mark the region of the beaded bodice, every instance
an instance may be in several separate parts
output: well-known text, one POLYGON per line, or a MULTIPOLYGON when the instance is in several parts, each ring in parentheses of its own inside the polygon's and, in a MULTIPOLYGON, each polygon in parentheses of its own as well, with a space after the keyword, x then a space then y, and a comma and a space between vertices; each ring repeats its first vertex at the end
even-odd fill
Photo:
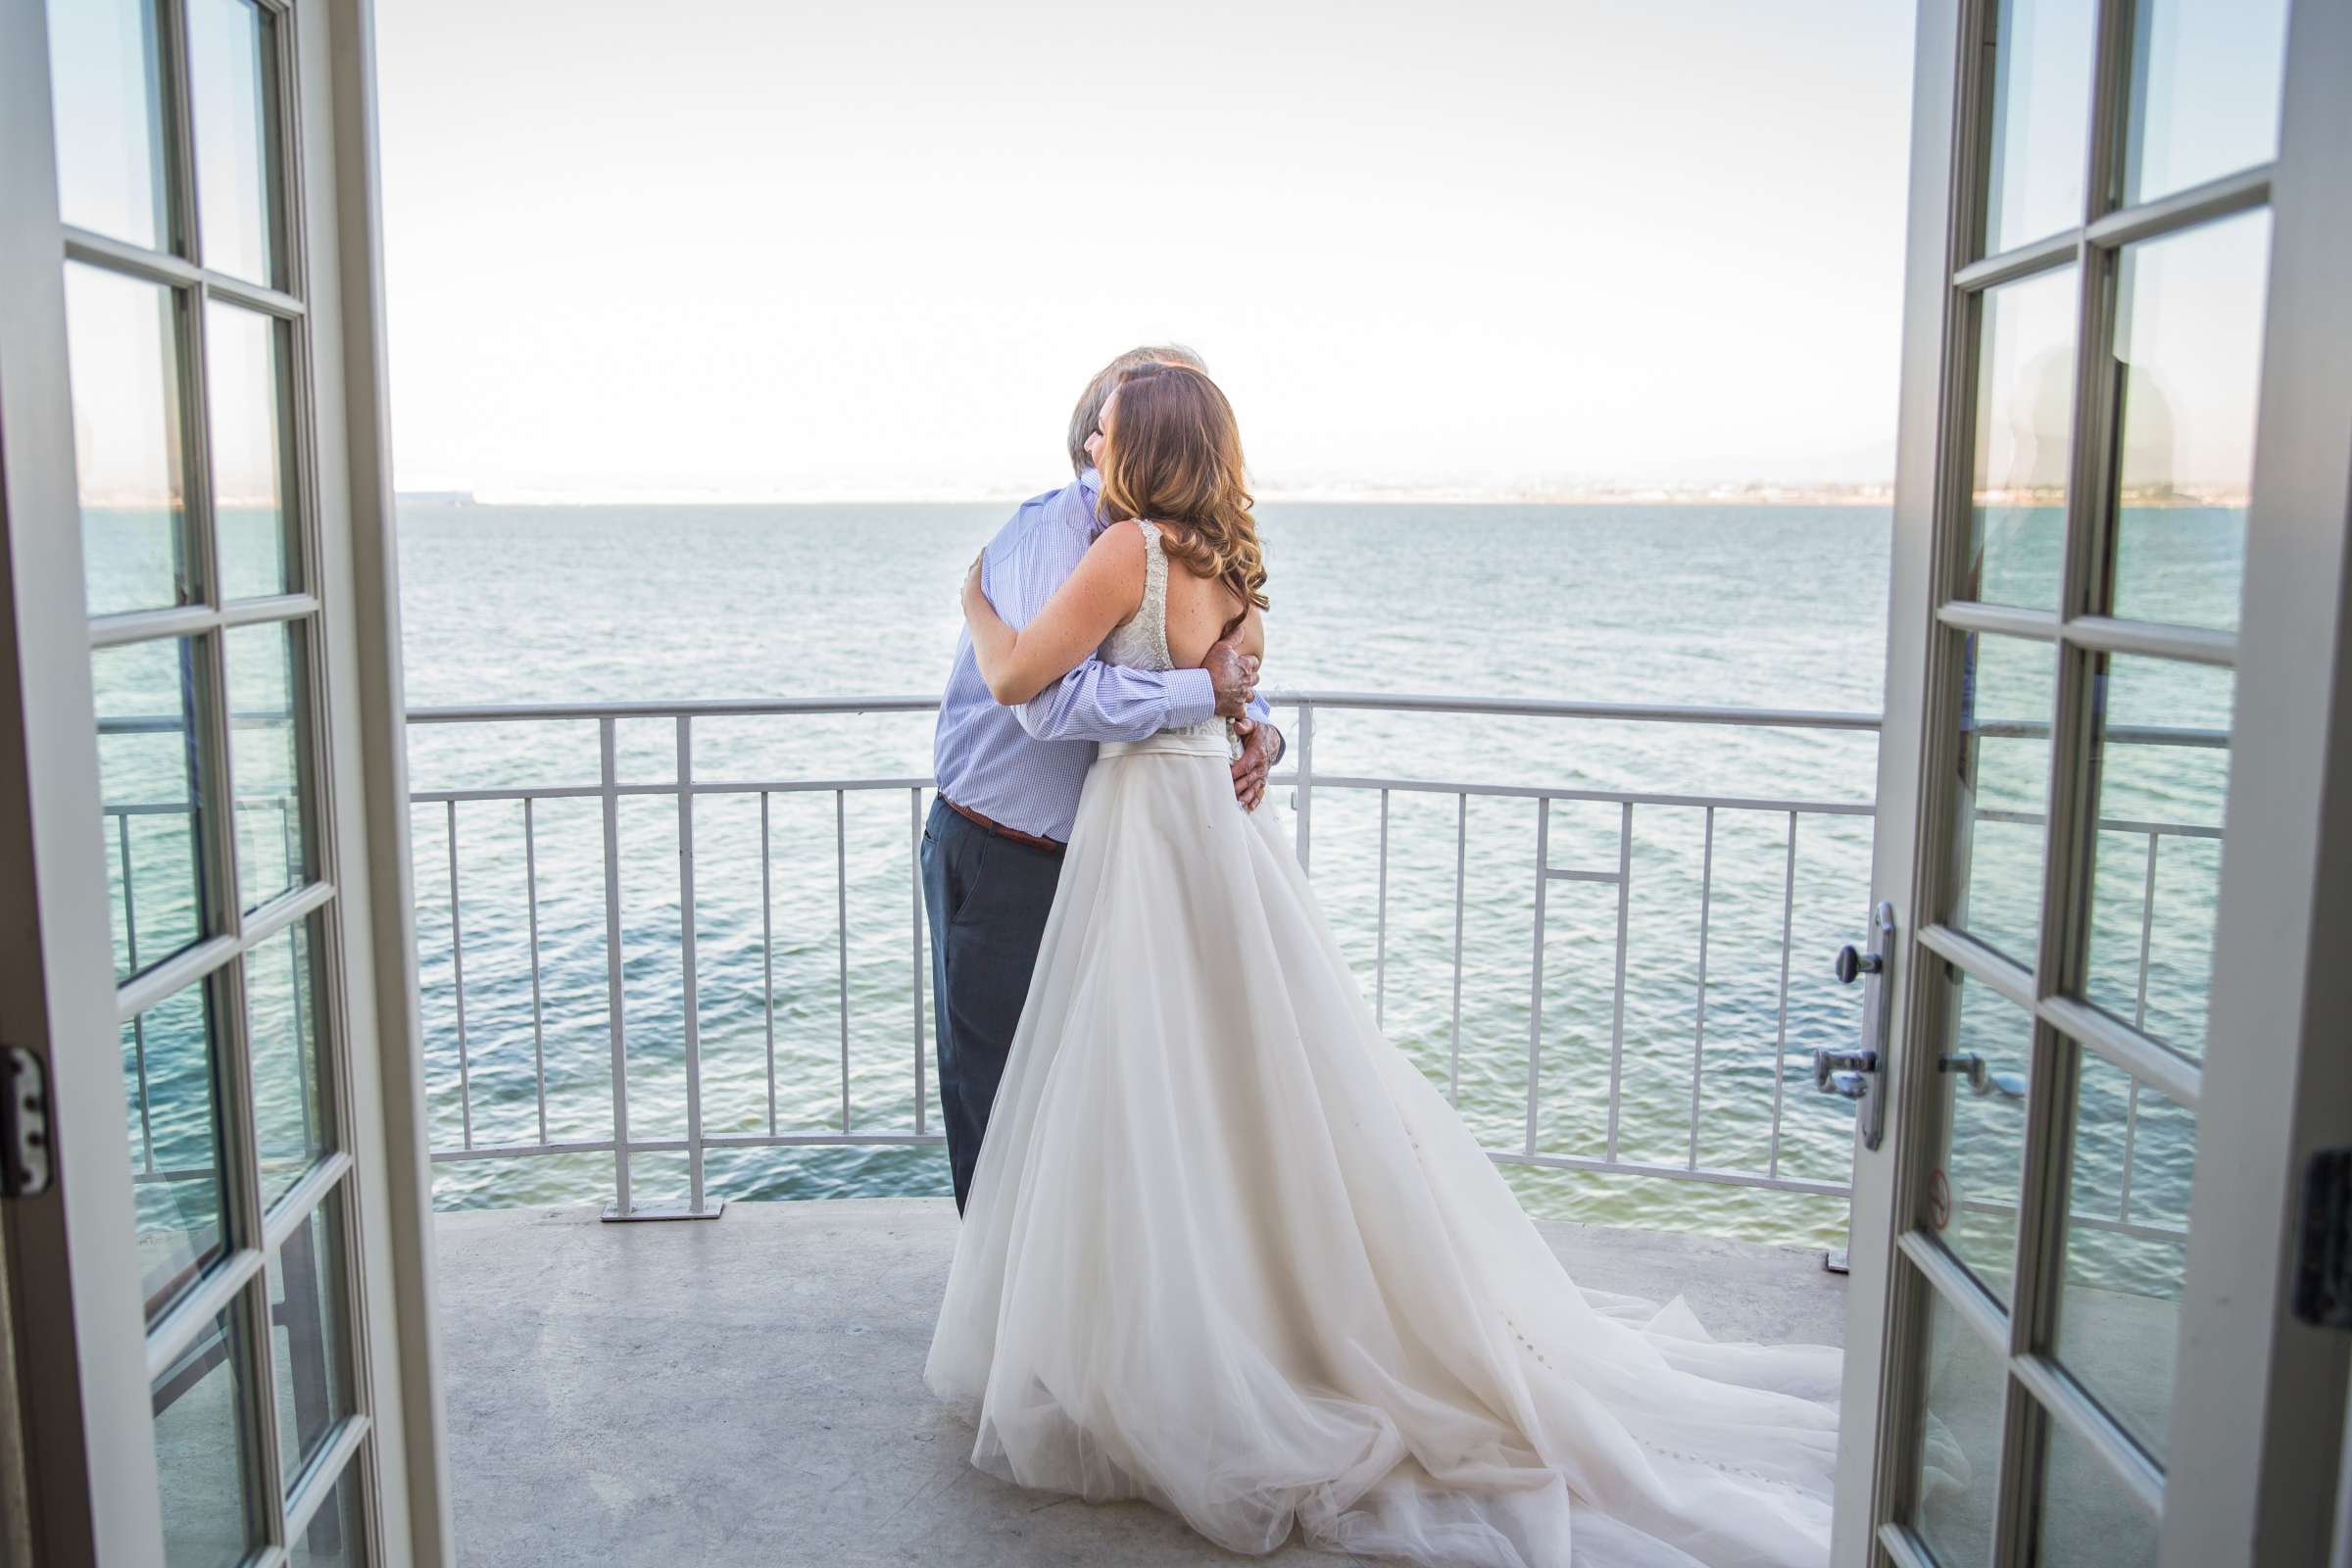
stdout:
MULTIPOLYGON (((1137 521, 1146 546, 1146 579, 1142 601, 1134 614, 1113 629, 1100 648, 1101 658, 1109 664, 1164 672, 1175 667, 1168 644, 1166 628, 1168 566, 1160 525, 1146 518, 1137 521)), ((1212 717, 1192 725, 1176 727, 1161 733, 1224 737, 1228 731, 1224 719, 1212 717)))

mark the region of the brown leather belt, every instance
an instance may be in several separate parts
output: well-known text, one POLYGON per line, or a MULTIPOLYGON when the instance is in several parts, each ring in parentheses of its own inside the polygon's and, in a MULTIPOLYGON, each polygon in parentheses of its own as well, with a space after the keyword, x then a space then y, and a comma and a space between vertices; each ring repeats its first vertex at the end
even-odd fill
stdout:
POLYGON ((1002 824, 942 795, 939 800, 952 810, 992 834, 1056 855, 1062 854, 1066 848, 1062 842, 1021 831, 1002 824))

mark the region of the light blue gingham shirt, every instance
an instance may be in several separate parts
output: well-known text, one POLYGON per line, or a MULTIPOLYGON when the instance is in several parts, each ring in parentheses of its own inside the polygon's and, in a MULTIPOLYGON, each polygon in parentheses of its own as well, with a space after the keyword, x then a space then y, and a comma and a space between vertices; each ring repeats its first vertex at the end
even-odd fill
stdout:
MULTIPOLYGON (((1026 704, 1011 708, 997 704, 978 668, 968 633, 962 634, 941 704, 935 734, 934 767, 938 788, 948 799, 1021 832, 1067 842, 1074 822, 1083 781, 1101 741, 1143 739, 1162 729, 1199 722, 1215 714, 1214 685, 1205 669, 1190 668, 1156 672, 1115 665, 1091 657, 1026 704)), ((995 611, 1016 629, 1027 624, 1077 567, 1102 525, 1098 515, 1099 473, 1090 466, 1071 484, 1025 501, 983 552, 982 586, 995 611)), ((1250 711, 1262 723, 1269 714, 1263 699, 1253 699, 1250 711)))

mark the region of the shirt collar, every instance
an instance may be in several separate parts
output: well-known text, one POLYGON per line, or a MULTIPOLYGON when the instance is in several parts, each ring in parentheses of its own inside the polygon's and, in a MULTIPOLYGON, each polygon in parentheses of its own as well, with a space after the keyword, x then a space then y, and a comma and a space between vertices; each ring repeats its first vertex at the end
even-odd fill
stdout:
POLYGON ((1090 535, 1100 534, 1106 524, 1100 508, 1101 475, 1097 467, 1090 466, 1078 474, 1076 481, 1085 501, 1089 520, 1088 527, 1090 535))

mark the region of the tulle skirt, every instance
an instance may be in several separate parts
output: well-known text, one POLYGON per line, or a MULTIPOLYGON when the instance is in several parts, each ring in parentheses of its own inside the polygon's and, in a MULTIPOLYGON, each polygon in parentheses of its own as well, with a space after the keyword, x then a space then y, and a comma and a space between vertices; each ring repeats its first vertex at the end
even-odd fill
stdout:
POLYGON ((1577 1288, 1440 1092, 1382 1036, 1271 811, 1239 811, 1216 741, 1174 735, 1105 751, 1089 777, 1023 1014, 980 1156, 925 1376, 978 1425, 972 1463, 1021 1486, 1095 1499, 1150 1498, 1231 1551, 1265 1554, 1293 1537, 1356 1554, 1496 1568, 1793 1568, 1827 1561, 1840 1356, 1835 1348, 1712 1343, 1679 1298, 1661 1310, 1577 1288))

